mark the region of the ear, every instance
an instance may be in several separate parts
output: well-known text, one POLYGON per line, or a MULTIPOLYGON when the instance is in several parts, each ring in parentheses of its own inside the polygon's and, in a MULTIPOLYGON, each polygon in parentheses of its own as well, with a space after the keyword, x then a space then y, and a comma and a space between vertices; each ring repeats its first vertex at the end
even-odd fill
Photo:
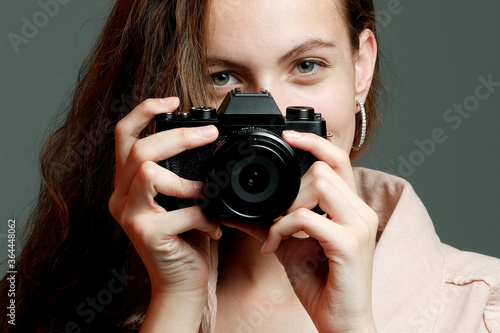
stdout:
POLYGON ((365 101, 369 91, 374 73, 377 56, 377 42, 372 30, 366 29, 361 32, 359 39, 359 49, 355 59, 355 94, 356 98, 365 101))

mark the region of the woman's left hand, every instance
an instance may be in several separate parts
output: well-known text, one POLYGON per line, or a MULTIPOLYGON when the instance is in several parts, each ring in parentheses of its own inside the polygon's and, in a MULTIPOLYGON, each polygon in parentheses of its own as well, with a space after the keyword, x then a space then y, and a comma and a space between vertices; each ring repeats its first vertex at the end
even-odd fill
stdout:
POLYGON ((319 332, 375 332, 372 310, 372 279, 373 259, 378 222, 377 214, 357 196, 355 188, 354 177, 348 154, 332 143, 314 134, 285 132, 283 137, 291 146, 310 152, 320 160, 314 164, 302 178, 299 194, 285 216, 271 226, 266 236, 265 230, 251 225, 237 227, 262 240, 266 239, 261 250, 263 254, 275 253, 285 269, 296 294, 316 326, 319 332), (310 238, 297 238, 291 236, 301 231, 305 232, 310 238), (318 205, 326 214, 320 215, 310 210, 318 205))

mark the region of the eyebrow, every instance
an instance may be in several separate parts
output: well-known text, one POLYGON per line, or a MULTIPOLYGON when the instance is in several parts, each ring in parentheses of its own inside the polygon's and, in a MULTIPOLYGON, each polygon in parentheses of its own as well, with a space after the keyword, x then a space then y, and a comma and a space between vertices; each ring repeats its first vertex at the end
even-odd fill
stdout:
POLYGON ((208 58, 207 61, 208 67, 238 67, 240 68, 245 67, 239 63, 230 60, 224 59, 212 58, 208 58))
POLYGON ((285 54, 279 59, 280 63, 284 62, 291 58, 295 57, 299 55, 315 49, 331 49, 336 48, 336 44, 329 42, 323 40, 318 38, 313 38, 315 39, 310 39, 295 47, 289 51, 285 54))
MULTIPOLYGON (((321 39, 317 38, 306 40, 306 41, 296 46, 279 58, 279 63, 282 63, 286 61, 291 58, 296 57, 302 54, 315 49, 332 49, 336 48, 336 44, 332 42, 325 41, 321 39)), ((206 60, 209 67, 225 67, 242 68, 246 66, 232 60, 210 57, 206 60)))

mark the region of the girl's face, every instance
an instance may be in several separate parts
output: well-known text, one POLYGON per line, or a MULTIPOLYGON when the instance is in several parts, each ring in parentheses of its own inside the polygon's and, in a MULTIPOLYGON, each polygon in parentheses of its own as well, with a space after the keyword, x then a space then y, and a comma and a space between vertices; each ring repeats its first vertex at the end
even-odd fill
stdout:
POLYGON ((239 87, 244 92, 258 92, 264 89, 270 91, 283 114, 287 106, 296 105, 311 106, 326 119, 328 130, 334 135, 329 139, 349 153, 353 144, 356 108, 355 99, 365 100, 371 81, 376 54, 376 41, 371 32, 366 30, 361 34, 359 52, 352 48, 348 34, 348 28, 340 15, 337 0, 251 0, 212 0, 207 20, 206 48, 211 81, 217 95, 213 105, 218 105, 229 91, 239 87))

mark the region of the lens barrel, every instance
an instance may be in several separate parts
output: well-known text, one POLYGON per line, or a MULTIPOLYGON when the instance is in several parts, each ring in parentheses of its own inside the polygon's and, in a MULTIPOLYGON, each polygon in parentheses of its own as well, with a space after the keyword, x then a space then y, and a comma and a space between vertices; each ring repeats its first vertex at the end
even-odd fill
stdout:
POLYGON ((289 207, 297 195, 300 185, 300 178, 301 174, 297 157, 293 149, 280 137, 274 133, 262 128, 244 128, 228 135, 220 141, 210 161, 210 170, 207 176, 206 193, 211 205, 210 210, 227 212, 227 216, 249 223, 268 223, 283 214, 289 207))

